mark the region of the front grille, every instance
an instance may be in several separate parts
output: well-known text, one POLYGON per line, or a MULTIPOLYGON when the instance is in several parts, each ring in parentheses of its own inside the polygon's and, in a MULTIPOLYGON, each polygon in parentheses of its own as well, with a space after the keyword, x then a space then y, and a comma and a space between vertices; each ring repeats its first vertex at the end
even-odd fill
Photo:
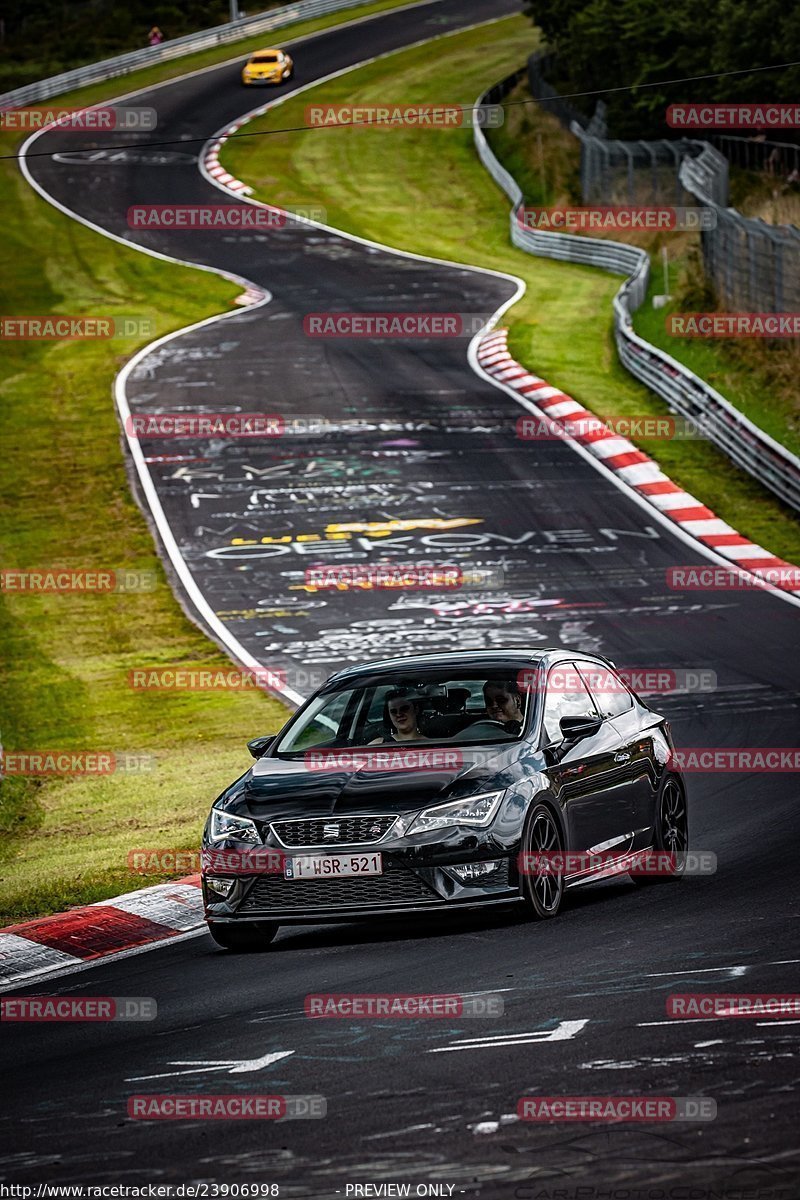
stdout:
POLYGON ((285 846, 298 847, 332 846, 355 844, 368 844, 376 842, 384 835, 397 818, 392 815, 368 816, 317 818, 274 822, 271 827, 278 840, 285 846), (332 830, 335 825, 338 832, 332 837, 332 830))
POLYGON ((368 908, 395 904, 444 903, 441 898, 413 872, 384 862, 385 873, 380 876, 298 880, 290 881, 276 875, 258 878, 237 911, 250 914, 294 910, 302 911, 354 907, 368 908))

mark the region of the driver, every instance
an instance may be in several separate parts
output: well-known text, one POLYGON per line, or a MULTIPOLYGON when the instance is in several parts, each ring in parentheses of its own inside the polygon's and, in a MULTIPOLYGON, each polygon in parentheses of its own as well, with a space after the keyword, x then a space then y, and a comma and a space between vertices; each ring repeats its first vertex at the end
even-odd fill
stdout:
MULTIPOLYGON (((391 692, 387 698, 387 710, 392 729, 391 736, 392 740, 400 742, 422 740, 429 740, 420 730, 418 725, 419 707, 419 700, 402 692, 391 692)), ((386 740, 384 736, 373 740, 370 745, 378 744, 386 740)))
POLYGON ((523 701, 519 686, 516 681, 505 679, 489 679, 484 685, 483 690, 484 700, 488 718, 502 723, 507 732, 517 736, 521 731, 524 718, 523 701))

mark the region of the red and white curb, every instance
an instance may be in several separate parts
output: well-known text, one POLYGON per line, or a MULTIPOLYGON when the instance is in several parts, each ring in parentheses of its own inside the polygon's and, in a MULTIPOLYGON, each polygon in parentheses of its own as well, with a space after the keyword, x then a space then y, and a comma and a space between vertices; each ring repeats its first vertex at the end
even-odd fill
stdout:
MULTIPOLYGON (((236 132, 246 122, 242 120, 233 124, 218 137, 206 146, 203 158, 204 166, 207 172, 218 184, 222 185, 235 194, 246 197, 252 194, 253 189, 247 184, 231 175, 219 162, 219 154, 228 136, 236 132)), ((248 306, 262 301, 267 293, 251 286, 235 299, 234 303, 241 306, 248 306)))
POLYGON ((238 131, 246 121, 242 120, 234 123, 215 139, 206 146, 203 159, 206 170, 215 180, 233 192, 247 196, 252 194, 253 189, 243 181, 237 179, 226 170, 219 162, 219 154, 227 138, 238 131))
POLYGON ((637 494, 705 547, 726 559, 737 569, 769 580, 772 585, 788 592, 797 592, 798 569, 741 535, 700 501, 670 480, 657 463, 627 439, 616 434, 574 399, 529 372, 513 359, 507 347, 508 329, 493 329, 482 339, 477 350, 477 359, 484 372, 518 393, 537 408, 547 420, 561 428, 566 436, 579 443, 606 468, 634 490, 637 494), (786 575, 786 582, 781 581, 780 571, 786 575))
POLYGON ((168 940, 203 926, 203 908, 199 876, 189 876, 175 882, 159 884, 90 905, 0 930, 0 986, 6 986, 56 970, 79 965, 121 952, 168 940))

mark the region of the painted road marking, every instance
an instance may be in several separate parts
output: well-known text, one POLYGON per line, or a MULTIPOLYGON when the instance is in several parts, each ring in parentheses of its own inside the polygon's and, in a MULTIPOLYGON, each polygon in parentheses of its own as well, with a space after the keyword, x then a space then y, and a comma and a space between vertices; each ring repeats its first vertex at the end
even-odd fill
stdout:
POLYGON ((427 1053, 439 1053, 475 1049, 562 1041, 573 1039, 588 1023, 588 1018, 579 1020, 561 1021, 553 1030, 526 1031, 459 1040, 447 1046, 429 1049, 427 1053))
POLYGON ((188 1067, 188 1070, 179 1070, 144 1076, 127 1078, 124 1082, 136 1082, 178 1076, 217 1071, 226 1071, 230 1074, 250 1073, 260 1070, 295 1053, 295 1051, 272 1052, 255 1059, 242 1060, 174 1061, 168 1065, 176 1067, 188 1067))

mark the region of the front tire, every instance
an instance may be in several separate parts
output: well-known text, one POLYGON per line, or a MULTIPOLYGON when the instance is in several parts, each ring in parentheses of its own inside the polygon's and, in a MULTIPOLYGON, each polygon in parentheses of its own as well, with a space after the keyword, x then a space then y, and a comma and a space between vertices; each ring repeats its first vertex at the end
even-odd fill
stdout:
MULTIPOLYGON (((523 893, 529 917, 538 920, 551 919, 558 914, 564 895, 564 873, 551 873, 545 874, 523 873, 523 893)), ((522 841, 523 852, 530 854, 563 854, 563 839, 556 819, 547 804, 535 804, 527 818, 522 841)))
POLYGON ((220 946, 234 952, 254 952, 265 950, 274 939, 280 926, 273 922, 258 922, 244 923, 240 925, 209 923, 207 928, 213 940, 220 946))
POLYGON ((663 882, 676 882, 681 880, 685 871, 685 858, 688 847, 688 811, 685 791, 680 781, 674 776, 667 776, 663 781, 659 797, 652 842, 654 854, 675 856, 671 864, 659 869, 657 873, 631 872, 632 878, 641 885, 663 882))

